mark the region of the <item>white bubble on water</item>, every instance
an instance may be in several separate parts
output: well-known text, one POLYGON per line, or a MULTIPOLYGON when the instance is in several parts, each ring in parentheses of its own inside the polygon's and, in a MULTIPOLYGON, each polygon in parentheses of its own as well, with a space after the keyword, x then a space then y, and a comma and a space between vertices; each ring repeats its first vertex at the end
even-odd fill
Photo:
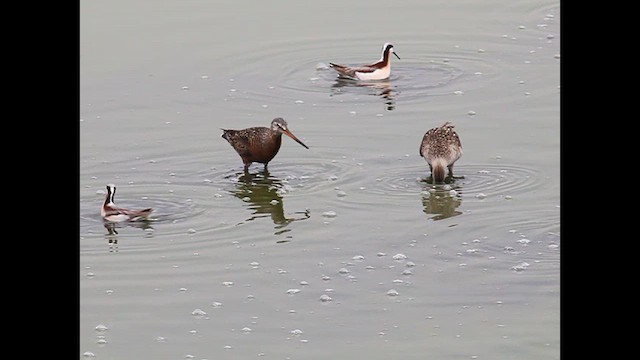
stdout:
POLYGON ((195 316, 204 316, 208 314, 204 311, 198 308, 192 311, 191 314, 195 316))
POLYGON ((337 216, 337 213, 334 211, 325 211, 327 212, 323 212, 322 215, 323 217, 332 218, 337 216))
POLYGON ((394 289, 389 289, 391 290, 387 291, 386 295, 394 297, 399 295, 399 293, 394 289))
POLYGON ((109 329, 108 328, 107 326, 103 324, 100 324, 95 327, 95 330, 99 332, 103 332, 109 329))
POLYGON ((289 289, 285 292, 290 295, 291 295, 299 293, 302 290, 293 288, 291 289, 289 289))
POLYGON ((399 253, 393 256, 394 261, 395 260, 403 260, 407 259, 407 256, 401 253, 399 253))
POLYGON ((523 262, 519 264, 512 267, 511 269, 516 271, 519 272, 526 270, 530 265, 530 264, 526 262, 523 262))
POLYGON ((325 294, 324 294, 320 296, 320 301, 324 302, 328 302, 333 300, 329 295, 325 294))

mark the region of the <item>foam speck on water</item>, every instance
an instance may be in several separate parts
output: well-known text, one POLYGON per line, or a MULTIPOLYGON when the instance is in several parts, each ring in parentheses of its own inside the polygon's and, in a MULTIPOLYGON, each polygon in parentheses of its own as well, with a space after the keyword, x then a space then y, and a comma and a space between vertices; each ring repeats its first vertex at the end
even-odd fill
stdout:
POLYGON ((323 217, 332 218, 337 216, 337 213, 334 211, 325 211, 327 212, 323 212, 322 215, 323 217))
POLYGON ((332 298, 328 295, 324 294, 320 296, 320 300, 323 302, 327 302, 332 301, 332 298))

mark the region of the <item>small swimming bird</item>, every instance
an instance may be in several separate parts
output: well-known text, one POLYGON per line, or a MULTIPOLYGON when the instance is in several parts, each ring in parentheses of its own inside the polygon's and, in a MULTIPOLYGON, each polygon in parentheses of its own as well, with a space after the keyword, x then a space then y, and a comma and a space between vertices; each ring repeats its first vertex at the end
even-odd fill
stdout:
POLYGON ((392 53, 399 59, 401 58, 395 53, 393 44, 388 43, 383 44, 381 59, 377 62, 369 65, 354 66, 354 67, 332 63, 330 62, 331 68, 338 72, 339 76, 357 80, 381 80, 389 78, 391 69, 390 53, 392 53))
POLYGON ((222 129, 223 133, 221 137, 227 140, 240 156, 244 164, 244 172, 248 171, 249 166, 254 162, 263 163, 266 170, 268 164, 275 156, 279 151, 282 141, 282 134, 285 134, 306 148, 310 148, 289 131, 287 123, 283 118, 279 117, 272 120, 270 128, 266 127, 252 127, 240 130, 236 130, 222 129))
POLYGON ((442 183, 445 178, 445 166, 449 171, 449 176, 453 176, 452 169, 454 164, 462 155, 462 146, 458 135, 454 129, 454 125, 449 122, 445 122, 442 126, 428 130, 424 136, 419 151, 420 156, 424 157, 429 165, 432 176, 435 183, 442 183))
POLYGON ((130 221, 147 220, 149 215, 153 210, 152 208, 148 208, 141 210, 134 210, 117 207, 114 203, 114 199, 116 188, 113 184, 106 185, 107 193, 101 209, 101 215, 104 220, 115 222, 130 221))

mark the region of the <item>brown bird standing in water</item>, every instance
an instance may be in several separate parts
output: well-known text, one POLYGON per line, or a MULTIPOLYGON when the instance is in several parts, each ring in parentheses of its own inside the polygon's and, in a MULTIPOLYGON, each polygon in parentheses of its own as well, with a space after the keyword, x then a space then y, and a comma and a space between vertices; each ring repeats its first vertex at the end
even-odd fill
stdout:
POLYGON ((454 164, 462 155, 462 146, 458 135, 454 129, 454 125, 449 122, 445 122, 442 126, 428 130, 424 136, 419 151, 420 156, 424 157, 429 165, 432 175, 434 183, 440 183, 444 182, 445 176, 445 166, 449 171, 449 176, 453 177, 452 169, 454 164))
POLYGON ((275 156, 279 151, 282 141, 282 134, 284 133, 303 146, 308 149, 309 147, 300 140, 288 130, 286 121, 279 117, 272 120, 270 128, 264 127, 253 127, 240 130, 234 130, 222 129, 223 133, 221 137, 227 140, 240 156, 244 164, 244 170, 246 173, 252 162, 263 163, 266 170, 268 164, 275 156))

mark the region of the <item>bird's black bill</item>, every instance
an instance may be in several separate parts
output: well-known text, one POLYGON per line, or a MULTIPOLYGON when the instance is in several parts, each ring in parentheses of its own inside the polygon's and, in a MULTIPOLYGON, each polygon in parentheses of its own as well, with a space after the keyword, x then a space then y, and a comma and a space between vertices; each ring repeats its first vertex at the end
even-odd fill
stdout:
POLYGON ((395 52, 394 50, 393 54, 399 59, 400 59, 400 58, 395 52))
POLYGON ((288 130, 284 130, 283 132, 297 142, 304 147, 308 149, 310 148, 306 145, 294 135, 288 130))

